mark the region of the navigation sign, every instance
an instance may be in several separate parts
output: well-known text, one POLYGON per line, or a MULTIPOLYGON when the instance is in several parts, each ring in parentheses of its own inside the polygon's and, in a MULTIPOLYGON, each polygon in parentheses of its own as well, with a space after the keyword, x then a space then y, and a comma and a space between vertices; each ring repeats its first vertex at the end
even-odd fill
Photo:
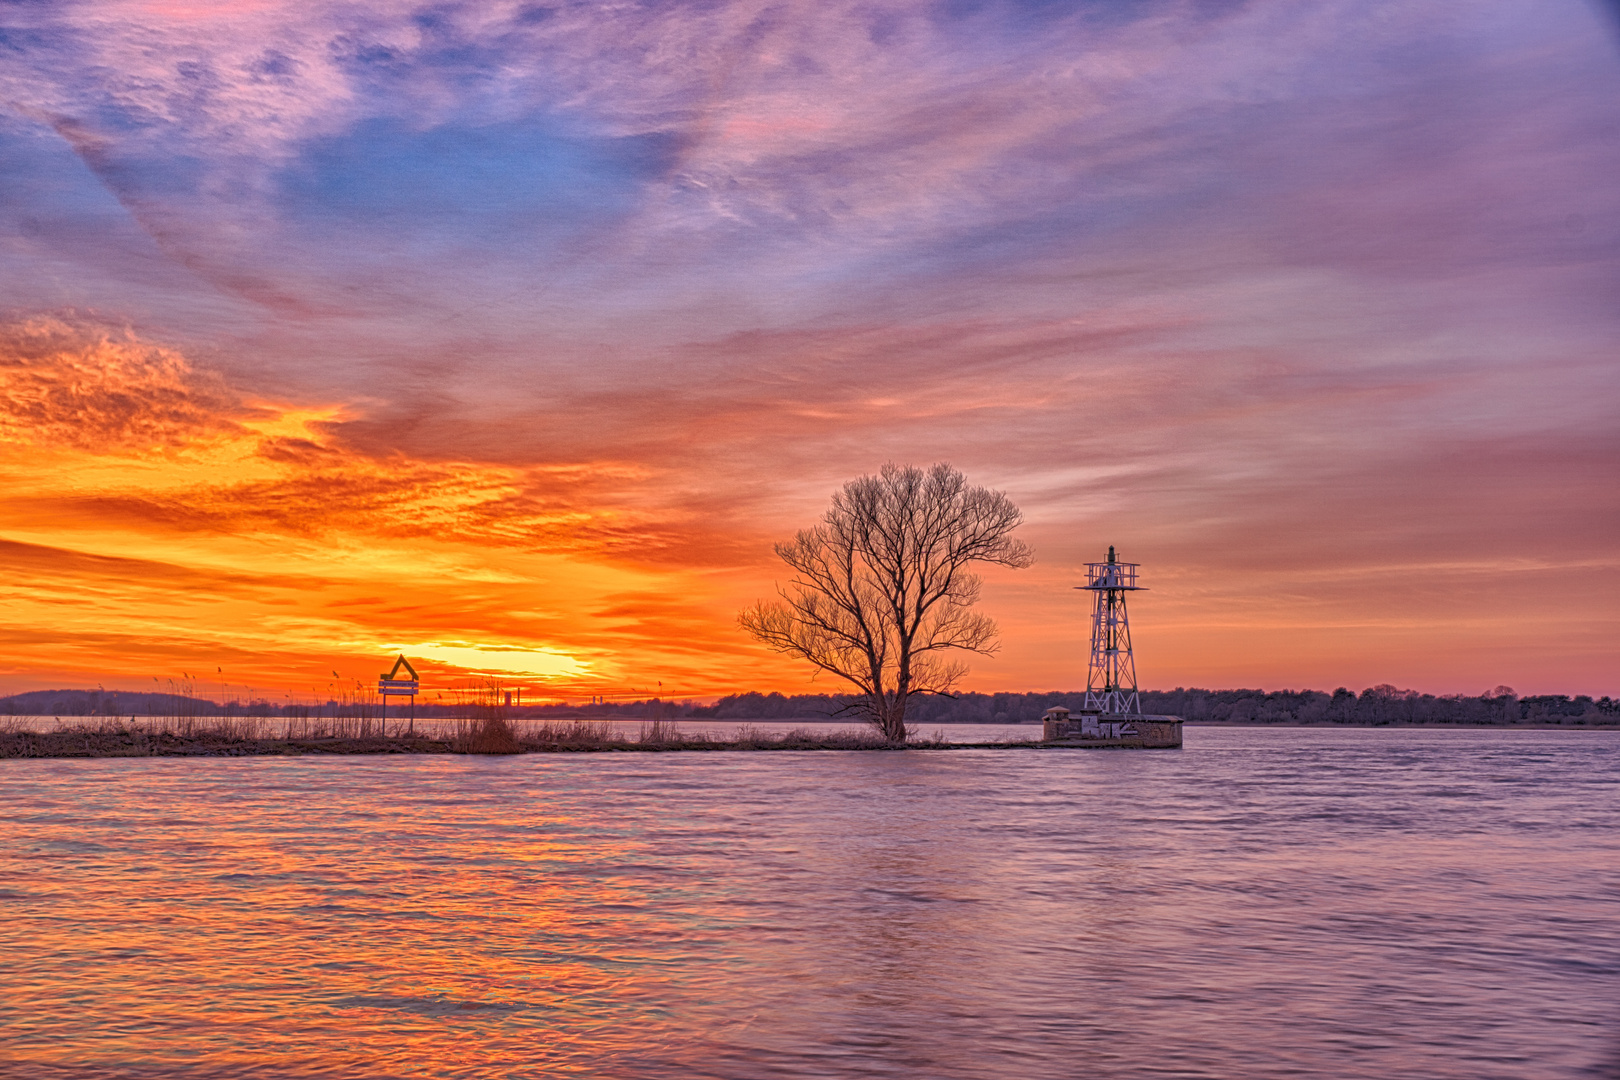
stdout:
POLYGON ((402 653, 389 672, 379 677, 378 690, 383 699, 383 720, 386 725, 387 698, 391 696, 408 696, 410 700, 410 733, 414 735, 414 698, 419 691, 419 678, 414 668, 402 653), (399 672, 402 666, 409 672, 410 678, 398 678, 399 672))

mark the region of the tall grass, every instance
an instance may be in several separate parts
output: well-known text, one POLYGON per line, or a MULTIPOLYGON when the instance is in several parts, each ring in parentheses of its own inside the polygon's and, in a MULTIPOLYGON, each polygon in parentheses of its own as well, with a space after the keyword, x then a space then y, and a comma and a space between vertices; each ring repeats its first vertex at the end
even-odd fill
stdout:
POLYGON ((660 716, 638 726, 637 742, 645 745, 664 746, 681 741, 682 733, 677 722, 660 716))
MULTIPOLYGON (((638 725, 633 740, 627 732, 606 723, 545 724, 521 730, 520 738, 526 748, 538 749, 613 750, 703 750, 884 749, 897 747, 875 731, 861 730, 815 731, 799 728, 783 733, 768 732, 752 725, 742 725, 729 737, 702 732, 686 732, 675 720, 655 718, 638 725)), ((918 745, 940 745, 940 740, 920 741, 918 745)))
MULTIPOLYGON (((386 731, 379 717, 357 716, 253 717, 251 716, 180 715, 78 718, 18 716, 0 718, 0 734, 12 749, 25 746, 41 749, 58 744, 71 748, 77 744, 86 749, 158 751, 181 744, 224 746, 251 744, 297 743, 372 743, 405 737, 405 722, 392 723, 386 731)), ((0 756, 8 756, 7 751, 0 748, 0 756)))
POLYGON ((513 731, 503 717, 491 716, 485 718, 456 721, 454 729, 449 740, 449 748, 452 753, 469 754, 520 754, 523 749, 513 731))
POLYGON ((747 724, 728 736, 684 731, 675 721, 655 717, 632 732, 604 721, 579 720, 512 724, 499 714, 439 723, 435 732, 408 735, 403 719, 384 730, 380 718, 361 715, 273 717, 172 715, 165 717, 108 717, 84 718, 0 717, 0 758, 86 756, 94 757, 205 754, 444 752, 463 754, 516 754, 526 752, 607 751, 840 750, 902 749, 906 746, 938 748, 950 745, 940 735, 896 745, 871 730, 794 730, 775 734, 747 724))
POLYGON ((827 732, 796 728, 784 733, 774 733, 763 731, 751 725, 745 725, 738 728, 729 745, 738 749, 764 750, 825 749, 853 750, 894 749, 907 745, 892 742, 874 729, 850 729, 827 732))
POLYGON ((608 722, 576 720, 565 722, 550 722, 520 725, 516 733, 525 749, 542 750, 602 750, 620 748, 628 745, 623 733, 608 722))

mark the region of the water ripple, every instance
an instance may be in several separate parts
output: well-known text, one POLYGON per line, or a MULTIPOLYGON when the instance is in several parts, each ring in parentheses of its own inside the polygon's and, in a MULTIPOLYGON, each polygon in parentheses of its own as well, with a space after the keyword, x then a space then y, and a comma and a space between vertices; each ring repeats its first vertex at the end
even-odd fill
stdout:
POLYGON ((1184 752, 715 753, 687 755, 539 755, 508 759, 146 759, 0 762, 0 1076, 33 1078, 596 1077, 626 1078, 901 1077, 1027 1080, 1090 1077, 1574 1078, 1618 1075, 1613 1015, 1620 996, 1620 734, 1592 732, 1192 730, 1184 752))

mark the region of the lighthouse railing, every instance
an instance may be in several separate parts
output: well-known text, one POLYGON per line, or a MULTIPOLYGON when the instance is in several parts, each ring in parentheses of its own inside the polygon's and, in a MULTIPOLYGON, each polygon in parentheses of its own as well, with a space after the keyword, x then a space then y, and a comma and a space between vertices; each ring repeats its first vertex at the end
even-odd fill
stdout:
POLYGON ((1126 563, 1103 563, 1087 563, 1087 583, 1083 588, 1091 590, 1114 589, 1139 589, 1138 580, 1138 564, 1126 563))

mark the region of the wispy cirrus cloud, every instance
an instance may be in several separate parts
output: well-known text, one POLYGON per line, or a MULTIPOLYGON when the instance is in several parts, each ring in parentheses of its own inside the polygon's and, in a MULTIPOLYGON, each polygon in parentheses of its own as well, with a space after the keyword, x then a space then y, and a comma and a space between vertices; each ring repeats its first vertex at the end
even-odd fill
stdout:
MULTIPOLYGON (((1509 17, 1479 21, 1423 5, 1370 17, 1361 3, 1248 4, 1198 11, 1176 4, 1080 5, 1065 17, 1025 15, 1012 5, 960 10, 925 4, 880 12, 847 3, 796 8, 743 3, 630 7, 483 5, 290 5, 175 19, 142 5, 84 5, 34 14, 11 98, 54 127, 167 247, 226 287, 298 296, 311 312, 333 311, 333 275, 367 274, 366 304, 388 297, 374 260, 387 251, 398 288, 417 294, 427 282, 398 280, 399 260, 454 260, 463 272, 494 254, 508 280, 527 249, 547 256, 533 286, 575 296, 610 272, 624 301, 638 278, 655 291, 636 306, 681 301, 669 271, 702 266, 698 296, 763 278, 808 299, 833 279, 1005 253, 1010 243, 1021 259, 1064 240, 1105 252, 1155 219, 1187 219, 1212 200, 1295 202, 1295 189, 1351 184, 1335 213, 1368 181, 1457 178, 1444 139, 1423 138, 1425 103, 1454 132, 1510 117, 1539 134, 1540 160, 1566 144, 1509 101, 1477 100, 1479 79, 1458 50, 1495 47, 1524 28, 1509 17), (284 265, 234 257, 244 231, 272 241, 284 265), (330 243, 334 235, 367 236, 361 248, 330 243)), ((1495 166, 1510 159, 1487 145, 1477 149, 1495 166)))

